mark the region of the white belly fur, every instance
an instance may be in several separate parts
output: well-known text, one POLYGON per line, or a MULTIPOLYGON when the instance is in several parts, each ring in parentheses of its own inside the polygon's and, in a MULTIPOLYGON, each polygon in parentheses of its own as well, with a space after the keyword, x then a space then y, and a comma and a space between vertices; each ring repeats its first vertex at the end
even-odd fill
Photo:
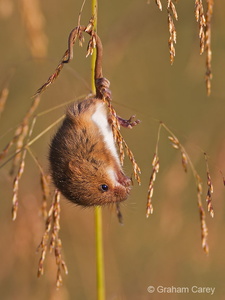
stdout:
POLYGON ((120 165, 120 161, 118 155, 114 139, 111 127, 108 121, 106 108, 104 103, 103 102, 97 104, 96 110, 92 117, 93 122, 97 125, 103 137, 107 147, 111 152, 116 161, 117 161, 118 165, 120 165))

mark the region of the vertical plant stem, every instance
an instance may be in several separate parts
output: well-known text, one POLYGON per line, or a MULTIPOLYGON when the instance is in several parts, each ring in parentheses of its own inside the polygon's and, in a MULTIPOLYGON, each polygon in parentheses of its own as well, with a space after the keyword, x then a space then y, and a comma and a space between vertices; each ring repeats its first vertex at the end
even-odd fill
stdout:
MULTIPOLYGON (((103 246, 102 213, 102 209, 100 206, 96 206, 95 209, 95 222, 96 244, 96 255, 97 285, 97 300, 104 300, 105 298, 105 287, 104 266, 104 259, 103 246)), ((92 56, 91 65, 91 79, 92 91, 94 95, 96 91, 95 86, 95 67, 96 53, 96 49, 94 49, 94 52, 92 56)), ((97 27, 97 0, 92 0, 92 14, 94 17, 94 28, 96 31, 97 27)))
POLYGON ((104 300, 105 298, 105 292, 104 263, 103 244, 102 224, 102 209, 100 206, 96 206, 95 209, 95 221, 96 241, 96 258, 97 278, 97 300, 104 300))

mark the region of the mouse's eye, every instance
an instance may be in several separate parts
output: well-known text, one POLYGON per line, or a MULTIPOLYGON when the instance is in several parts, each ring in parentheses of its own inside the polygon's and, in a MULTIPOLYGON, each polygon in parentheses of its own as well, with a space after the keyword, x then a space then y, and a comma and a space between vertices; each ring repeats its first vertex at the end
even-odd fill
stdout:
POLYGON ((108 187, 109 189, 108 185, 104 184, 103 183, 100 187, 100 189, 104 192, 108 191, 108 187))

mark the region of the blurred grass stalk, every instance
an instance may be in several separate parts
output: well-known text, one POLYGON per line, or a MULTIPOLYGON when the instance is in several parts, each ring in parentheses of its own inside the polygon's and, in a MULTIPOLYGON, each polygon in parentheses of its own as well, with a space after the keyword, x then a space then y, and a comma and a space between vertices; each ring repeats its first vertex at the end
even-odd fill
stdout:
POLYGON ((34 58, 44 58, 47 56, 48 44, 48 39, 44 29, 45 25, 45 18, 41 8, 41 1, 37 0, 20 0, 20 8, 25 29, 28 42, 29 49, 31 53, 34 58))
MULTIPOLYGON (((96 206, 95 209, 95 224, 96 246, 96 275, 97 283, 96 281, 97 287, 97 300, 104 300, 105 298, 105 286, 104 265, 104 260, 103 241, 103 237, 102 216, 102 209, 100 206, 96 206)), ((96 47, 92 56, 91 65, 91 77, 92 91, 94 95, 95 93, 95 69, 96 51, 96 47)), ((98 29, 97 28, 97 0, 92 0, 92 14, 94 17, 94 30, 98 29)))

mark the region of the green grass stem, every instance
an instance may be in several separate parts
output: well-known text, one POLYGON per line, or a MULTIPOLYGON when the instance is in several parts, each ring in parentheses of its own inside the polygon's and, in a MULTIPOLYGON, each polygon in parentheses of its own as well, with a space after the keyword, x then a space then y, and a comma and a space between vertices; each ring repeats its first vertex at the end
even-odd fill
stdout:
MULTIPOLYGON (((105 300, 105 286, 104 265, 104 260, 103 241, 103 237, 102 216, 102 209, 100 206, 96 206, 95 209, 95 223, 96 245, 96 256, 97 286, 97 300, 105 300)), ((95 67, 96 53, 96 49, 94 49, 94 52, 92 56, 91 65, 91 78, 92 92, 94 93, 96 92, 95 87, 95 67)), ((94 26, 95 31, 97 28, 97 0, 92 0, 92 15, 96 16, 95 17, 94 26)))

